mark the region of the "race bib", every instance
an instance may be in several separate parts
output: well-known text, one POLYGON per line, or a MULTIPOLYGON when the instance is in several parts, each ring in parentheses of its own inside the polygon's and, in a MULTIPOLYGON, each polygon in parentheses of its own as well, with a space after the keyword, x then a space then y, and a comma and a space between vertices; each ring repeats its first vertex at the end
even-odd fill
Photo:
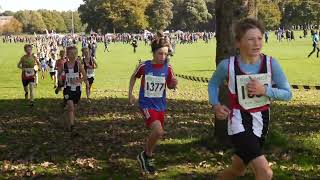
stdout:
POLYGON ((89 78, 94 77, 95 73, 94 75, 94 69, 87 69, 87 77, 89 78))
POLYGON ((145 84, 144 88, 145 94, 144 96, 150 98, 159 98, 163 97, 163 93, 165 89, 165 77, 154 76, 150 75, 145 75, 145 84))
POLYGON ((237 84, 238 100, 240 105, 246 110, 255 108, 260 107, 265 105, 270 104, 270 99, 266 96, 249 96, 248 94, 247 85, 250 80, 250 77, 253 78, 257 79, 258 81, 266 86, 270 85, 271 81, 271 76, 266 73, 264 74, 244 75, 238 75, 236 76, 237 80, 237 84))
POLYGON ((72 91, 75 91, 77 86, 80 86, 81 84, 76 82, 79 78, 79 73, 67 73, 66 76, 66 80, 67 86, 70 86, 72 91))
POLYGON ((24 68, 25 76, 28 77, 33 77, 35 75, 35 71, 34 68, 24 68))

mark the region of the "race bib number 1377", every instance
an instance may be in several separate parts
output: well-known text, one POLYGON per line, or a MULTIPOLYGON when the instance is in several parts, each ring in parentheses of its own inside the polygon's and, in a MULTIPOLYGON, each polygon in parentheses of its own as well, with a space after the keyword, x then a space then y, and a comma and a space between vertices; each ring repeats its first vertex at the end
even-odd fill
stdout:
POLYGON ((145 83, 144 87, 145 93, 145 97, 152 98, 159 98, 163 97, 163 93, 165 89, 165 77, 155 76, 149 75, 145 75, 145 83))
POLYGON ((267 87, 270 83, 271 85, 271 77, 266 73, 264 74, 244 75, 238 75, 236 76, 237 80, 237 84, 238 100, 240 105, 246 110, 255 108, 260 107, 265 105, 270 104, 270 99, 266 96, 251 96, 248 94, 247 85, 250 80, 254 78, 267 87))

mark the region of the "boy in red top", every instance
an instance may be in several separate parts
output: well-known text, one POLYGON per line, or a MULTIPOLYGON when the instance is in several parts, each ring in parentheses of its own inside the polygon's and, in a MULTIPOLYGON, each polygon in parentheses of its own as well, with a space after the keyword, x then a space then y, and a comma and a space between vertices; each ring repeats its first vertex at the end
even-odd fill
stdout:
POLYGON ((166 39, 162 37, 158 37, 153 41, 151 45, 153 54, 153 59, 144 62, 140 64, 132 75, 130 80, 129 91, 128 97, 131 104, 135 104, 135 98, 132 94, 133 89, 135 82, 137 78, 141 78, 141 83, 139 97, 139 106, 145 118, 145 123, 147 127, 151 129, 151 133, 147 140, 145 148, 137 157, 141 167, 145 172, 150 173, 154 173, 155 169, 152 157, 154 149, 158 140, 162 137, 163 133, 164 118, 166 107, 166 85, 170 89, 174 89, 177 85, 177 81, 174 76, 171 66, 167 62, 168 51, 170 43, 166 39))

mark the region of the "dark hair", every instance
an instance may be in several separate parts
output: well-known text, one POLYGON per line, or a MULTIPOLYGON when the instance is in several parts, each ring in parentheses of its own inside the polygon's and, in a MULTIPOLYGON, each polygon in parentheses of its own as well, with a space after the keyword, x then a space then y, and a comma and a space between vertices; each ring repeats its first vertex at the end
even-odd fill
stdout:
POLYGON ((66 49, 66 51, 67 55, 69 51, 74 50, 78 51, 78 50, 76 46, 68 46, 66 49))
POLYGON ((31 44, 25 44, 24 47, 25 52, 26 50, 26 49, 30 47, 33 48, 31 44))
POLYGON ((89 48, 87 47, 83 47, 81 50, 82 52, 87 51, 89 51, 89 48))
POLYGON ((164 35, 163 31, 157 31, 156 35, 158 36, 156 37, 164 37, 164 35))
POLYGON ((247 18, 238 22, 235 26, 234 31, 235 35, 235 39, 239 42, 244 35, 249 29, 253 29, 256 28, 260 30, 263 35, 265 31, 264 25, 259 21, 259 20, 251 18, 247 18))
POLYGON ((59 55, 62 56, 60 55, 65 55, 66 51, 65 53, 65 50, 60 50, 59 55))
POLYGON ((151 43, 151 48, 153 53, 154 53, 159 49, 164 47, 168 47, 168 48, 170 47, 170 43, 167 39, 167 38, 164 37, 163 34, 159 33, 159 35, 157 32, 157 36, 151 43))

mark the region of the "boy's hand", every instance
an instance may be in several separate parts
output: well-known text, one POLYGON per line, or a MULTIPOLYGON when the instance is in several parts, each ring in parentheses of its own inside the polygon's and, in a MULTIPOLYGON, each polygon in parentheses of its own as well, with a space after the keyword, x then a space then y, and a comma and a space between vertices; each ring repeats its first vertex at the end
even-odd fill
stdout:
POLYGON ((213 108, 215 114, 217 118, 217 119, 222 120, 226 119, 228 116, 230 112, 229 108, 224 105, 216 104, 218 105, 214 105, 213 108))
POLYGON ((73 81, 72 80, 72 84, 77 85, 77 84, 81 84, 81 82, 82 82, 80 78, 78 79, 77 79, 73 81))
POLYGON ((266 89, 264 85, 260 83, 257 79, 253 78, 250 77, 250 80, 247 85, 248 94, 251 96, 255 95, 259 96, 262 95, 262 96, 266 95, 266 89))
POLYGON ((168 83, 168 88, 171 89, 176 89, 178 82, 179 81, 175 78, 173 78, 170 83, 169 85, 168 83))

